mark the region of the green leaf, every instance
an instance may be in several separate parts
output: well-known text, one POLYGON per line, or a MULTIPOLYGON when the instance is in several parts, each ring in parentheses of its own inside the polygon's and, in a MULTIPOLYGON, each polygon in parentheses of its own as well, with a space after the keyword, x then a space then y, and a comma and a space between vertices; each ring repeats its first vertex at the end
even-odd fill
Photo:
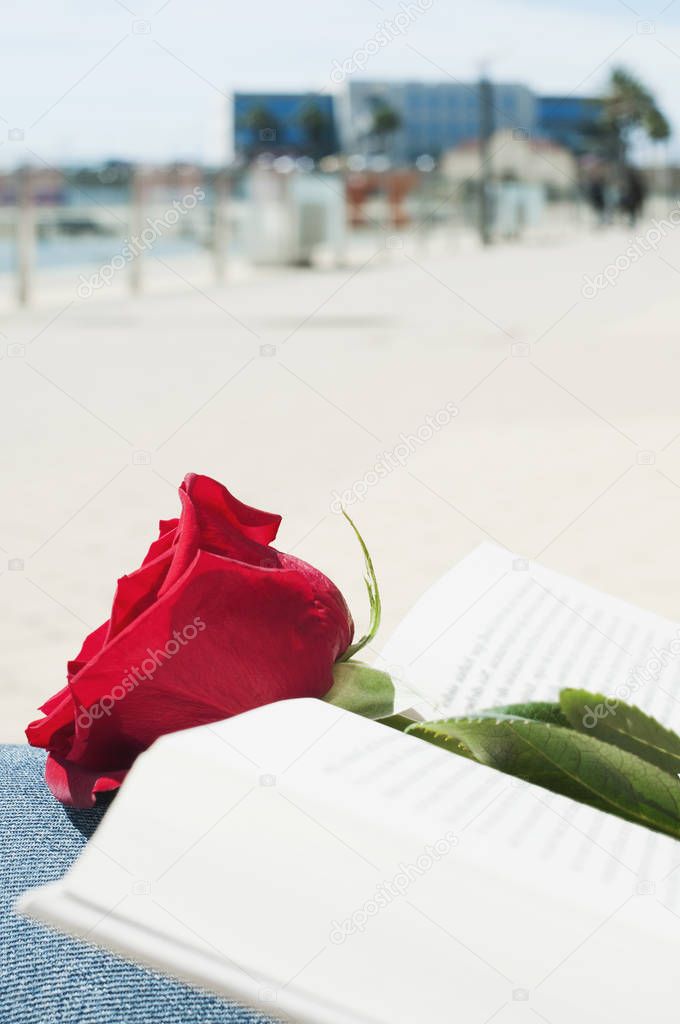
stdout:
POLYGON ((481 713, 485 716, 490 716, 494 717, 507 716, 517 717, 549 723, 571 729, 571 724, 558 703, 548 702, 528 702, 528 703, 508 705, 486 709, 481 713))
POLYGON ((619 747, 642 758, 677 777, 680 772, 680 736, 666 728, 639 708, 615 699, 607 699, 602 695, 577 689, 563 689, 560 694, 560 705, 570 724, 578 731, 619 747))
POLYGON ((394 707, 394 686, 390 677, 387 673, 375 669, 361 662, 336 662, 333 668, 334 684, 323 699, 334 705, 371 719, 383 719, 392 714, 394 707))
POLYGON ((373 639, 379 628, 381 617, 381 599, 376 575, 368 549, 358 529, 344 508, 342 513, 350 524, 360 544, 365 559, 365 574, 364 578, 368 593, 370 609, 369 631, 358 641, 350 645, 338 660, 347 661, 357 653, 373 639))
POLYGON ((460 754, 461 744, 478 762, 623 818, 680 839, 680 782, 656 766, 622 749, 576 731, 544 722, 511 716, 482 716, 472 718, 455 718, 439 722, 419 723, 409 727, 408 733, 460 754))

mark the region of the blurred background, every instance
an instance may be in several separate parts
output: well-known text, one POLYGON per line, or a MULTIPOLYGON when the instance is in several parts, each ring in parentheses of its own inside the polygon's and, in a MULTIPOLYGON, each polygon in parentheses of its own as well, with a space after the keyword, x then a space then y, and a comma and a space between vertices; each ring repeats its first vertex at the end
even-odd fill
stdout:
POLYGON ((233 12, 199 0, 104 0, 94 9, 80 0, 37 2, 5 13, 0 140, 0 402, 4 499, 0 508, 0 588, 4 626, 0 657, 0 741, 20 739, 38 704, 59 687, 84 635, 107 617, 117 577, 137 567, 161 519, 178 512, 176 489, 186 471, 209 473, 247 502, 285 515, 278 544, 326 570, 345 592, 361 629, 368 615, 360 552, 339 510, 346 506, 371 548, 383 591, 383 640, 425 588, 481 541, 490 540, 660 613, 680 619, 680 405, 678 398, 680 295, 680 3, 482 0, 472 10, 434 0, 350 0, 341 6, 254 2, 233 12))

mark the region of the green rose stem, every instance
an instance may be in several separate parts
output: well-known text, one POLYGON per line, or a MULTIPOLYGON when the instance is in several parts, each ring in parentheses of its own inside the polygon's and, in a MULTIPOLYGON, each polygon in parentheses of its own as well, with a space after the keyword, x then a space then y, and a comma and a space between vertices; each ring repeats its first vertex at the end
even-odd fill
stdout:
POLYGON ((357 527, 343 508, 343 514, 351 526, 359 542, 364 556, 365 570, 364 578, 369 598, 370 616, 368 632, 346 649, 336 662, 333 669, 334 684, 324 698, 326 702, 372 719, 384 719, 392 714, 394 707, 394 685, 389 674, 371 667, 362 662, 350 660, 375 637, 381 621, 381 601, 379 588, 373 564, 366 545, 357 527))
POLYGON ((341 512, 350 524, 360 544, 365 559, 365 574, 364 578, 369 598, 370 614, 369 630, 362 638, 348 647, 338 660, 342 662, 348 661, 374 638, 380 626, 382 606, 378 583, 371 557, 364 541, 357 527, 344 508, 341 512))

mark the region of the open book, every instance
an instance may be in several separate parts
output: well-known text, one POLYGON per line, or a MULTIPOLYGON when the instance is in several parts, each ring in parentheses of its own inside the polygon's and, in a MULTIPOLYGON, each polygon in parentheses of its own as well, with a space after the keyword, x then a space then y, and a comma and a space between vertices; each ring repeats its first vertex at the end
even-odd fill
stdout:
MULTIPOLYGON (((60 882, 24 895, 20 909, 45 922, 282 1019, 319 1024, 507 1023, 537 1021, 559 1024, 671 1020, 680 1004, 680 843, 313 699, 272 704, 224 722, 164 737, 138 760, 100 827, 69 874, 60 882)), ((504 703, 555 697, 562 685, 581 686, 613 695, 624 682, 636 687, 632 699, 671 727, 680 725, 680 657, 658 657, 680 633, 675 625, 490 546, 483 544, 423 597, 386 645, 381 662, 402 681, 401 707, 414 706, 436 717, 504 703)))

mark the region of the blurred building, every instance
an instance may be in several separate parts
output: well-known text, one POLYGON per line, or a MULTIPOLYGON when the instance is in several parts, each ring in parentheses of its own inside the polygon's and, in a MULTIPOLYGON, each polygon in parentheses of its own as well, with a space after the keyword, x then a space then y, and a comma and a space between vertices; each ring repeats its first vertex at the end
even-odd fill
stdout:
MULTIPOLYGON (((480 106, 478 85, 452 82, 374 81, 350 80, 338 101, 338 118, 344 152, 366 155, 383 153, 393 161, 410 163, 424 153, 436 158, 463 140, 477 137, 480 126, 480 106)), ((536 97, 529 88, 521 84, 493 83, 493 116, 496 127, 514 129, 534 135, 537 125, 536 97)))
MULTIPOLYGON (((48 204, 58 204, 64 202, 69 190, 63 175, 55 168, 30 168, 30 195, 33 202, 39 205, 48 204)), ((0 175, 0 205, 15 205, 19 202, 22 189, 22 180, 28 169, 19 169, 14 171, 4 173, 0 175)))
POLYGON ((237 93, 233 96, 234 150, 236 155, 250 159, 263 152, 281 155, 306 156, 316 159, 338 152, 339 145, 333 96, 310 93, 237 93))
POLYGON ((597 139, 602 121, 603 105, 601 100, 594 98, 571 96, 537 96, 537 129, 539 134, 563 146, 577 154, 585 154, 596 146, 597 139))
MULTIPOLYGON (((550 195, 561 195, 572 193, 578 189, 578 170, 576 156, 566 147, 547 139, 533 138, 521 132, 506 129, 494 133, 488 144, 489 175, 493 181, 510 181, 542 186, 550 195)), ((444 154, 440 164, 442 172, 454 182, 474 181, 478 178, 481 165, 481 154, 478 140, 466 140, 444 154)))
MULTIPOLYGON (((437 159, 463 142, 480 136, 480 89, 478 83, 359 80, 349 78, 337 96, 311 93, 235 93, 233 101, 234 152, 247 160, 265 152, 277 155, 308 156, 318 159, 341 151, 348 155, 382 156, 399 165, 411 164, 424 154, 437 159)), ((569 96, 538 96, 524 84, 495 82, 491 84, 491 117, 495 132, 514 131, 518 137, 542 138, 580 155, 597 148, 597 139, 601 135, 602 101, 593 98, 569 96)))

